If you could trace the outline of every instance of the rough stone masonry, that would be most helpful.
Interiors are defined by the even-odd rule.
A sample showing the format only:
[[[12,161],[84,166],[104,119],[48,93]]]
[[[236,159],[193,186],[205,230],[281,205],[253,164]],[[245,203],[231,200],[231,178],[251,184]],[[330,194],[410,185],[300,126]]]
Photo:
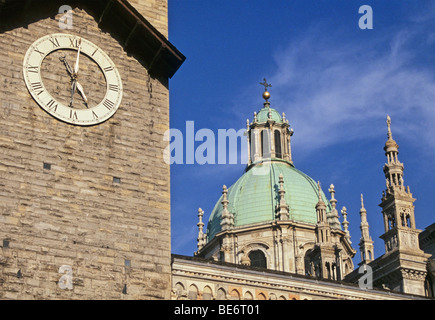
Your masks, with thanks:
[[[125,52],[119,39],[99,27],[98,20],[93,13],[78,6],[73,9],[73,29],[59,30],[57,12],[44,16],[41,9],[26,8],[26,22],[2,27],[0,35],[0,150],[0,299],[168,299],[170,295],[170,182],[169,166],[162,159],[164,147],[163,134],[169,127],[169,99],[167,78],[150,76],[144,64]],[[23,79],[23,58],[30,45],[40,37],[60,31],[86,38],[97,45],[108,54],[118,68],[124,87],[122,103],[114,116],[104,123],[89,127],[75,126],[59,121],[40,108],[30,96]],[[134,1],[141,13],[167,36],[167,1]],[[49,91],[59,92],[63,91],[61,73],[66,71],[60,67],[41,71]],[[86,70],[91,60],[83,59],[81,69]],[[86,80],[92,82],[92,74],[88,74]]]

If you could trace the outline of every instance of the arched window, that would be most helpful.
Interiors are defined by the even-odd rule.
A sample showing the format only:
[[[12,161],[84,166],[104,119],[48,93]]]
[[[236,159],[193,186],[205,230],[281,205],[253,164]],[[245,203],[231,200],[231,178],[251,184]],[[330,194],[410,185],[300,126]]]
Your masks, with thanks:
[[[237,291],[239,290],[233,289],[230,293],[231,300],[240,300],[240,293]]]
[[[261,131],[261,154],[262,158],[270,158],[270,150],[271,148],[270,143],[271,139],[270,135],[270,131],[269,129],[265,129]]]
[[[180,299],[180,298],[184,292],[185,290],[185,289],[182,283],[178,282],[175,286],[175,291],[178,299]]]
[[[253,296],[251,292],[247,291],[246,291],[244,295],[244,300],[253,300]]]
[[[191,300],[197,300],[198,298],[198,288],[194,285],[192,284],[189,288],[188,295],[188,299]]]
[[[279,130],[275,130],[274,133],[275,150],[275,154],[276,158],[282,158],[281,143],[281,135]]]
[[[203,300],[212,300],[212,289],[208,286],[206,286],[203,290],[203,296],[202,294]]]
[[[407,216],[406,214],[406,226],[409,228],[411,228],[411,221],[409,213]]]
[[[266,300],[266,297],[264,293],[259,293],[257,296],[256,300]]]
[[[320,278],[321,274],[321,269],[319,264],[316,264],[315,267],[315,276],[318,278]]]
[[[251,266],[255,267],[266,268],[267,268],[267,264],[265,255],[264,254],[261,250],[253,250],[255,251],[251,251],[248,256],[251,262]]]
[[[402,223],[402,226],[405,227],[406,225],[406,221],[404,213],[402,213],[404,212],[400,213],[400,219]]]
[[[248,137],[250,145],[250,157],[251,161],[254,161],[255,159],[255,155],[257,151],[258,148],[257,141],[258,130],[257,129],[253,130],[255,129],[251,130],[251,134],[250,137]]]
[[[390,231],[391,229],[396,227],[396,222],[394,216],[389,216],[388,219],[388,225]]]
[[[223,288],[219,288],[217,291],[216,299],[219,300],[225,300],[226,298],[226,293],[224,289]]]

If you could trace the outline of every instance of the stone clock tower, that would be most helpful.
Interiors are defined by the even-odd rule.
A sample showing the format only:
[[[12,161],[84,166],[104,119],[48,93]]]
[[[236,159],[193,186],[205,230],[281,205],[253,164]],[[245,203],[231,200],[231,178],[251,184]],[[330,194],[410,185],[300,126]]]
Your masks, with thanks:
[[[0,165],[0,299],[168,299],[170,295],[170,182],[169,166],[163,160],[165,145],[163,134],[169,127],[169,101],[168,82],[186,58],[168,41],[167,0],[56,1],[0,0],[0,41],[2,50],[0,54]]]

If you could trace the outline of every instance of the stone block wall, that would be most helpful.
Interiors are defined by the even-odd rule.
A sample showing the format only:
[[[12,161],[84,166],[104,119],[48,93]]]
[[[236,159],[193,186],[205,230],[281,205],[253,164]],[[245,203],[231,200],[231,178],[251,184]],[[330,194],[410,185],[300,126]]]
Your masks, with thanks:
[[[137,11],[141,14],[163,35],[168,39],[168,5],[167,0],[130,0],[129,2],[135,7]]]
[[[163,134],[169,127],[169,98],[167,82],[149,77],[146,69],[133,57],[126,54],[118,41],[99,27],[94,17],[80,7],[73,10],[73,30],[60,30],[58,23],[60,15],[56,14],[22,26],[14,26],[0,33],[0,80],[0,216],[0,299],[170,299],[170,180],[169,167],[162,159],[164,147]],[[99,125],[84,127],[67,124],[54,118],[37,105],[28,92],[23,77],[23,58],[30,45],[36,40],[48,34],[63,32],[83,37],[97,45],[109,55],[119,70],[124,86],[123,100],[117,112],[107,121]],[[58,68],[45,70],[49,91],[64,92],[63,75],[65,69],[60,63]],[[92,82],[92,74],[88,74],[84,80]],[[83,70],[87,69],[87,60],[83,58]],[[90,97],[93,91],[88,88]]]

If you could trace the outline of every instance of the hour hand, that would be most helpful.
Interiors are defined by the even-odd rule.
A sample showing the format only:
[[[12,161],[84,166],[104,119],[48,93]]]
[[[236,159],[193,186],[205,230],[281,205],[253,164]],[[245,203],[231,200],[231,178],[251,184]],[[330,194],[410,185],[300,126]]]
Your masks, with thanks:
[[[64,56],[59,58],[64,64],[70,76],[73,77],[73,71],[71,67],[66,59],[66,56]]]
[[[74,94],[77,86],[77,81],[75,80],[72,81],[71,94],[70,102],[69,106],[72,107],[73,102],[74,98]]]

